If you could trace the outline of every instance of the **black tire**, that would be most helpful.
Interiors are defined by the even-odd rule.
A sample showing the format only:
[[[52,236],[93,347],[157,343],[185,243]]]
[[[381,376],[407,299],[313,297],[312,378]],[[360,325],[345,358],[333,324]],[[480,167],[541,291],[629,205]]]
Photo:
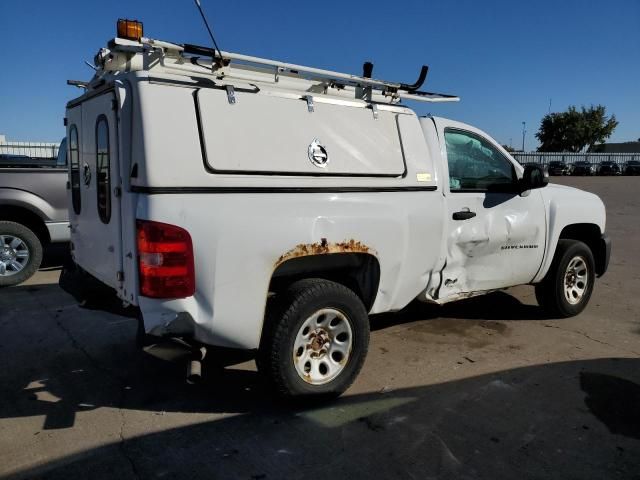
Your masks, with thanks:
[[[577,240],[561,239],[558,243],[553,261],[548,272],[542,282],[536,285],[535,291],[538,304],[554,317],[565,318],[577,315],[582,312],[588,303],[592,293],[595,282],[595,264],[592,252],[586,244]],[[567,269],[572,260],[579,257],[583,259],[586,272],[587,272],[583,295],[572,304],[565,296]]]
[[[0,236],[9,235],[15,238],[22,240],[28,249],[29,257],[24,267],[19,271],[10,275],[4,274],[0,274],[0,287],[4,287],[17,285],[25,281],[36,273],[42,261],[43,253],[43,248],[39,239],[33,231],[21,224],[9,221],[0,221]],[[4,246],[4,242],[1,242],[0,251]]]
[[[352,384],[362,367],[367,353],[369,340],[369,323],[367,311],[359,297],[352,291],[343,285],[323,279],[306,279],[294,283],[278,296],[268,308],[267,317],[257,361],[258,368],[279,395],[288,398],[312,397],[317,398],[329,398],[339,396]],[[345,364],[338,375],[326,383],[315,385],[304,380],[297,370],[293,362],[295,340],[304,323],[318,311],[327,308],[337,310],[343,314],[351,329],[352,337],[351,350]]]

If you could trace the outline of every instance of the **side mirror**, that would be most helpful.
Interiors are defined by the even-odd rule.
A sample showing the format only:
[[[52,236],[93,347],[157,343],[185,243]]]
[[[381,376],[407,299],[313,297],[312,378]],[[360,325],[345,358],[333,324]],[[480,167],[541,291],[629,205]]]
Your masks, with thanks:
[[[525,167],[523,176],[520,182],[521,190],[522,192],[533,189],[544,188],[548,183],[548,171],[540,165],[527,165]]]

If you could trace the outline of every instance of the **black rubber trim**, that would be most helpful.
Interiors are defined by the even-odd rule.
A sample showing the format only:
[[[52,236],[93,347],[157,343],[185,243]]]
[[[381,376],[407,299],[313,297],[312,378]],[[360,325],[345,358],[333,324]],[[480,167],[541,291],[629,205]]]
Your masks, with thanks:
[[[21,166],[17,167],[13,166],[6,166],[0,165],[0,171],[3,173],[16,173],[39,172],[60,172],[67,173],[67,166],[62,167],[54,167],[50,166],[44,167],[40,167],[32,166],[34,167],[26,166]]]
[[[382,174],[370,173],[322,173],[283,171],[268,171],[246,170],[227,170],[215,169],[209,162],[205,145],[199,98],[198,99],[200,89],[196,89],[193,94],[195,111],[202,157],[205,169],[208,173],[215,174],[249,175],[282,176],[308,176],[319,177],[366,178],[405,178],[407,175],[407,167],[404,152],[402,153],[403,169],[401,173]],[[402,140],[400,131],[398,131],[398,137],[402,148]],[[236,92],[243,91],[240,89],[235,89]]]
[[[131,191],[135,193],[154,194],[197,194],[201,193],[222,194],[232,194],[237,193],[241,194],[254,193],[346,193],[369,192],[415,192],[436,191],[438,186],[415,186],[393,187],[294,187],[156,187],[132,186]]]
[[[609,264],[611,251],[611,241],[610,237],[606,234],[602,234],[599,247],[603,250],[596,257],[596,273],[599,278],[606,273]]]
[[[193,76],[189,78],[193,81],[189,81],[174,79],[169,79],[158,77],[146,77],[146,81],[150,84],[177,86],[192,88],[196,89],[201,88],[215,88],[220,86],[213,80],[206,78]]]

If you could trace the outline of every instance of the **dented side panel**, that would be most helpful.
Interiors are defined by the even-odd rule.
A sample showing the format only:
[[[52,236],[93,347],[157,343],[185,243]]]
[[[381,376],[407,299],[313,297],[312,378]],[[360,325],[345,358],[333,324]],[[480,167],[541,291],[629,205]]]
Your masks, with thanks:
[[[443,188],[446,199],[446,232],[443,249],[446,253],[446,264],[436,277],[438,283],[429,287],[425,293],[426,299],[442,303],[472,296],[488,291],[531,282],[539,270],[545,254],[546,228],[545,209],[540,190],[533,190],[521,195],[514,193],[451,191],[448,184]],[[504,150],[484,132],[458,122],[434,118],[430,125],[423,121],[423,128],[435,128],[438,134],[443,169],[449,179],[446,145],[444,141],[445,127],[451,127],[483,137],[499,151]],[[476,216],[462,220],[454,220],[454,212],[471,211]],[[518,177],[522,175],[522,167],[514,161],[503,151],[506,160],[511,161]]]
[[[476,217],[463,221],[450,220],[450,228],[446,239],[447,265],[439,298],[446,299],[455,299],[463,293],[491,290],[531,282],[541,265],[545,249],[545,225],[542,200],[539,191],[533,191],[526,197],[502,194],[458,194],[464,197],[449,198],[448,210],[452,213],[467,208],[477,213]],[[487,197],[494,197],[495,205],[488,206]]]

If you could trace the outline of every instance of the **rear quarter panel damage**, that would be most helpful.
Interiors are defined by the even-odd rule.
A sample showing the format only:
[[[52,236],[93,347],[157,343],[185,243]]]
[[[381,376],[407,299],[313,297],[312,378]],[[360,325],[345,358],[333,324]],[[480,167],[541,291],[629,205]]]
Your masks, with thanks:
[[[442,238],[442,195],[437,192],[366,193],[242,194],[197,194],[181,196],[178,203],[173,195],[140,196],[136,217],[179,225],[189,231],[193,239],[196,264],[196,293],[192,298],[173,300],[156,300],[139,297],[147,331],[170,324],[183,312],[188,312],[193,319],[196,339],[208,344],[242,348],[257,348],[260,339],[267,295],[272,274],[277,266],[290,259],[306,255],[352,252],[373,254],[379,260],[381,279],[371,313],[402,309],[423,290],[439,257]]]

